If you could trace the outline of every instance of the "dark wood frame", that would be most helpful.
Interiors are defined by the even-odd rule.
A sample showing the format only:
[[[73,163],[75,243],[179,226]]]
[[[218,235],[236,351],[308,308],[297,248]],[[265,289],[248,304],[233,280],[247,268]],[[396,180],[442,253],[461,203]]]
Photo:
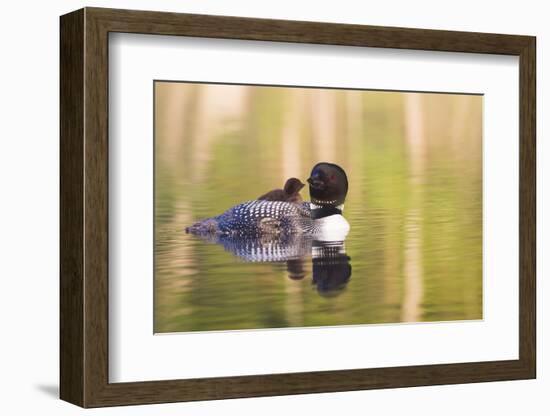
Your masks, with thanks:
[[[63,400],[85,407],[138,404],[356,390],[536,378],[535,258],[536,240],[535,116],[536,94],[535,85],[536,41],[534,37],[522,36],[321,23],[91,8],[85,8],[60,17],[60,58],[61,74],[60,107],[61,152],[60,333],[60,395]],[[519,56],[520,73],[519,138],[520,166],[519,339],[519,360],[514,360],[281,374],[126,383],[109,383],[108,374],[108,38],[109,32],[116,32],[356,46],[511,55]]]

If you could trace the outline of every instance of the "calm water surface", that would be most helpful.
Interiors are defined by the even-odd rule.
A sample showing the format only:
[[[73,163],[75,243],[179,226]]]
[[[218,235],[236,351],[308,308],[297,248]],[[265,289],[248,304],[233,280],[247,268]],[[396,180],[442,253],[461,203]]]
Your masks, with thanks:
[[[204,85],[177,83],[155,83],[155,167],[155,332],[173,332],[478,319],[482,318],[482,200],[481,121],[482,97],[476,96]],[[232,206],[282,186],[286,178],[295,176],[305,181],[313,165],[319,161],[335,162],[345,168],[351,185],[343,213],[352,227],[345,241],[333,247],[312,248],[312,241],[290,242],[303,250],[303,258],[290,260],[256,262],[262,247],[270,253],[284,253],[276,241],[211,243],[185,233],[185,227],[202,218],[218,215]],[[311,252],[316,249],[337,258],[327,265],[312,259]],[[302,192],[303,199],[310,198],[306,187]],[[343,270],[349,262],[351,275]]]

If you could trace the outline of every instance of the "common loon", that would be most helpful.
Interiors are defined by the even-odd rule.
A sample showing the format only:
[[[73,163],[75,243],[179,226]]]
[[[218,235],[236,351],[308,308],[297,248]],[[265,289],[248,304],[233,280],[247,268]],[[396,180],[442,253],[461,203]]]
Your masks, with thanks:
[[[259,197],[258,200],[275,201],[279,201],[299,203],[303,201],[299,193],[305,185],[299,179],[295,178],[291,178],[286,181],[283,189],[276,189],[269,192]]]
[[[187,233],[198,235],[224,235],[244,237],[259,237],[272,234],[282,235],[299,234],[327,236],[323,240],[337,240],[344,239],[349,229],[349,225],[342,215],[343,204],[348,190],[348,181],[344,170],[336,164],[322,162],[315,165],[308,180],[311,202],[296,203],[292,202],[257,200],[248,201],[233,207],[220,215],[200,221],[186,229]]]

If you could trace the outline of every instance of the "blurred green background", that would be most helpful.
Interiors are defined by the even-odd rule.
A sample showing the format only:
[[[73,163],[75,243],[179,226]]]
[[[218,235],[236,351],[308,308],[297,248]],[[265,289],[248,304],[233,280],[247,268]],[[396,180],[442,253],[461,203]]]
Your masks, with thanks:
[[[481,319],[482,313],[482,96],[471,95],[412,93],[155,82],[155,332],[168,332]],[[185,227],[200,219],[217,215],[234,205],[255,198],[269,190],[282,187],[288,177],[295,176],[305,182],[314,164],[320,161],[336,162],[346,170],[350,184],[344,215],[352,227],[345,244],[354,271],[345,290],[336,297],[321,297],[311,283],[311,266],[306,262],[306,276],[301,280],[290,280],[284,263],[245,263],[218,245],[205,242],[184,232]],[[307,187],[302,192],[303,199],[309,199]]]

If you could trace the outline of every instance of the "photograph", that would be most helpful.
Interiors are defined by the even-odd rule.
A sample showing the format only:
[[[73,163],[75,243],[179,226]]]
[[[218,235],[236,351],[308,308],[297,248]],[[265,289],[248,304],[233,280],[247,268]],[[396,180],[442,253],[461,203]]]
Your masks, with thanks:
[[[172,80],[154,80],[154,334],[212,331],[249,330],[483,320],[483,94],[349,89],[317,86],[227,84]]]

